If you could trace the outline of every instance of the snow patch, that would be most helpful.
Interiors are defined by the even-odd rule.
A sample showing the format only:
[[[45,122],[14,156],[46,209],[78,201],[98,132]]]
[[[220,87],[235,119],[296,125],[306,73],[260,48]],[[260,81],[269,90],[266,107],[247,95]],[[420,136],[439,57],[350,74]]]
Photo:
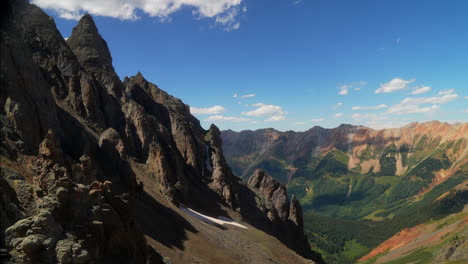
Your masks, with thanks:
[[[208,224],[216,226],[219,225],[233,225],[242,228],[247,229],[247,227],[239,223],[235,222],[231,219],[221,216],[217,218],[218,219],[208,216],[204,215],[190,208],[185,207],[180,205],[179,209],[200,220]]]

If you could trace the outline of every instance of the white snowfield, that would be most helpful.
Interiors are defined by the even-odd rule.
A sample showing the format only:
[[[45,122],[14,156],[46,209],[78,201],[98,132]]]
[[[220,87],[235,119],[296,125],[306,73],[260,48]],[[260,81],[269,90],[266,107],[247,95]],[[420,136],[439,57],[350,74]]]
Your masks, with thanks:
[[[185,212],[192,216],[193,216],[202,221],[208,224],[216,226],[217,225],[231,225],[246,229],[247,229],[247,227],[239,223],[235,222],[231,219],[222,216],[218,217],[218,219],[208,216],[202,214],[190,208],[188,208],[184,206],[181,206],[178,208]]]

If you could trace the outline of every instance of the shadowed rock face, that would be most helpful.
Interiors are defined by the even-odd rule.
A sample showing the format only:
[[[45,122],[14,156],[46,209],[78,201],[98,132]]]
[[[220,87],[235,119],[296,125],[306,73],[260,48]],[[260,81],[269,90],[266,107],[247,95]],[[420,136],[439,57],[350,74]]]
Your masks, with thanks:
[[[67,39],[67,43],[75,55],[79,63],[84,69],[87,72],[91,74],[105,86],[111,94],[117,98],[122,96],[123,87],[121,82],[114,70],[112,63],[112,58],[106,42],[100,35],[96,26],[92,18],[89,14],[85,14],[81,19],[78,24],[73,30],[71,36]]]
[[[149,256],[144,238],[135,225],[134,221],[131,197],[126,194],[118,195],[112,192],[111,188],[96,188],[101,183],[95,182],[91,185],[80,184],[75,181],[77,169],[71,167],[78,165],[63,155],[59,142],[51,130],[39,147],[39,154],[32,169],[34,173],[32,186],[34,191],[29,198],[35,201],[36,208],[31,216],[22,219],[6,229],[5,233],[7,246],[16,260],[21,263],[85,263],[125,259],[130,262],[141,263]]]
[[[256,208],[243,214],[253,222],[258,221],[261,223],[267,223],[267,226],[262,228],[274,235],[289,247],[295,250],[304,256],[313,259],[318,263],[323,263],[324,261],[318,253],[311,251],[308,245],[307,238],[304,234],[303,227],[303,219],[302,208],[297,199],[293,196],[290,203],[287,193],[286,188],[273,178],[261,170],[257,169],[250,177],[247,183],[247,187],[253,192],[254,197],[249,199],[244,199],[250,195],[244,195],[240,202],[244,208]],[[266,216],[267,220],[263,220]]]
[[[265,203],[265,207],[269,210],[268,214],[269,218],[273,221],[277,219],[283,221],[287,219],[289,215],[289,203],[287,195],[286,188],[277,181],[268,175],[263,171],[257,169],[249,179],[247,184],[249,188],[253,190],[260,195],[263,199]]]
[[[304,237],[299,217],[300,206],[293,201],[290,207],[285,188],[275,183],[267,183],[261,187],[261,191],[243,186],[227,165],[222,152],[220,130],[214,125],[207,131],[202,128],[198,120],[190,114],[189,107],[145,79],[140,73],[121,81],[113,69],[111,55],[91,16],[85,15],[74,29],[69,39],[65,41],[56,28],[54,21],[37,6],[22,2],[9,2],[9,15],[2,18],[0,47],[1,57],[0,129],[2,166],[0,182],[1,190],[1,247],[6,246],[14,261],[25,263],[112,263],[116,261],[128,263],[162,263],[162,257],[146,242],[145,235],[157,239],[154,234],[165,234],[158,225],[185,223],[179,229],[195,232],[173,209],[166,208],[161,204],[183,204],[208,214],[226,215],[225,210],[240,213],[246,221],[270,234],[275,235],[292,249],[309,258],[310,247]],[[183,249],[183,241],[169,241],[185,235],[169,234],[159,241],[164,245],[172,243]],[[146,190],[138,176],[142,174],[151,181],[152,190]],[[288,239],[281,237],[281,232],[289,232]],[[266,217],[270,211],[274,218]]]

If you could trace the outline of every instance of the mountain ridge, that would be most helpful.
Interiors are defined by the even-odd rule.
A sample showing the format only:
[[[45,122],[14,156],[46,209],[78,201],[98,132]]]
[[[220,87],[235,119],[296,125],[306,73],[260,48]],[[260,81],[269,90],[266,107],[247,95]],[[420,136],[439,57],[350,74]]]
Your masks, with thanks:
[[[282,132],[271,128],[256,130],[246,130],[238,132],[227,130],[223,131],[223,138],[225,151],[228,159],[242,153],[232,153],[235,149],[236,140],[231,144],[230,139],[236,135],[249,138],[255,135],[264,137],[258,140],[264,144],[257,151],[263,152],[265,147],[273,147],[274,144],[281,144],[281,136],[285,141],[289,135],[288,142],[283,145],[292,144],[296,144],[297,146],[286,149],[287,154],[281,154],[291,160],[298,156],[296,153],[302,151],[301,149],[310,148],[308,145],[312,144],[322,152],[329,152],[333,147],[347,152],[349,148],[355,148],[355,152],[349,159],[355,158],[362,152],[362,148],[366,145],[365,141],[374,140],[368,144],[379,144],[378,140],[385,140],[396,143],[397,145],[408,144],[414,139],[415,134],[424,134],[437,129],[438,133],[431,133],[433,138],[441,136],[440,143],[450,140],[465,139],[468,134],[468,123],[451,125],[437,121],[431,121],[422,123],[413,122],[400,128],[395,128],[376,130],[367,127],[350,125],[343,124],[335,128],[328,129],[317,126],[303,132],[298,132],[290,131]],[[248,168],[250,164],[242,162],[242,166],[238,165],[231,159],[231,165],[237,174],[243,176],[245,172],[236,170],[238,167]],[[256,145],[255,139],[251,139],[249,143],[243,142],[249,145]],[[468,152],[460,153],[460,159],[467,156]],[[350,160],[349,169],[354,167],[353,160]],[[399,175],[403,172],[399,170]]]
[[[280,132],[273,129],[235,132],[231,131],[223,131],[222,135],[224,152],[227,160],[234,172],[246,181],[251,172],[259,168],[287,186],[288,193],[292,194],[301,202],[304,213],[304,225],[311,244],[318,248],[327,261],[333,263],[353,263],[366,253],[401,230],[458,213],[466,202],[466,188],[457,188],[465,181],[468,174],[468,123],[452,125],[445,123],[434,121],[422,123],[412,123],[401,128],[377,130],[361,126],[343,125],[333,129],[315,127],[303,132]],[[462,231],[454,230],[461,237],[465,237]]]
[[[1,160],[1,199],[0,246],[7,250],[10,260],[25,263],[161,263],[222,262],[229,263],[265,261],[287,263],[322,263],[320,255],[311,250],[300,223],[300,204],[295,200],[290,206],[287,193],[282,193],[279,199],[289,202],[282,208],[287,217],[282,217],[268,205],[270,198],[249,188],[232,173],[223,156],[219,129],[215,125],[206,131],[190,113],[189,106],[148,81],[139,73],[122,81],[114,71],[111,55],[91,16],[86,15],[78,22],[69,38],[64,40],[52,19],[36,6],[26,1],[10,1],[8,5],[10,13],[2,18],[0,50],[1,73],[0,118],[2,124],[0,156]],[[204,215],[242,222],[246,227],[208,225],[179,208],[183,205]]]

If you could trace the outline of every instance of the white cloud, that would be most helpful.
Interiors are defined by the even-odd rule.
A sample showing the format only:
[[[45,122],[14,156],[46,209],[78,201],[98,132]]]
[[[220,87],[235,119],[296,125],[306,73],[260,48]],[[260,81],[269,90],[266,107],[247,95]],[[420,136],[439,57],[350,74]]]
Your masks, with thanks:
[[[352,86],[348,85],[340,85],[342,86],[338,87],[339,91],[338,94],[341,95],[347,95],[350,87]]]
[[[266,122],[273,122],[286,120],[286,117],[282,115],[275,115],[271,117],[264,120]]]
[[[236,30],[239,26],[238,18],[241,11],[245,13],[246,7],[240,10],[241,0],[108,0],[104,1],[86,0],[32,0],[32,2],[42,8],[55,10],[61,18],[70,19],[78,19],[86,12],[95,15],[111,17],[126,20],[134,20],[139,19],[138,10],[151,17],[156,17],[165,20],[173,13],[178,11],[185,7],[191,8],[193,13],[196,18],[215,18],[215,23],[222,26],[227,30]]]
[[[378,121],[371,121],[366,124],[370,127],[370,128],[379,130],[382,129],[394,128],[398,128],[402,127],[408,123],[408,121],[389,120],[387,121],[382,122]]]
[[[341,102],[339,102],[333,106],[333,109],[336,109],[342,106],[344,104]]]
[[[231,97],[236,98],[238,97],[238,94],[236,93]]]
[[[449,89],[447,90],[439,91],[437,95],[442,95],[453,94],[455,93],[455,89]]]
[[[344,114],[342,113],[338,113],[334,115],[333,114],[333,118],[340,118],[344,116]]]
[[[251,98],[257,96],[254,94],[248,94],[240,96],[242,98]]]
[[[390,81],[390,82],[382,84],[381,85],[375,92],[376,94],[381,93],[390,93],[395,91],[402,90],[407,88],[409,84],[415,81],[415,79],[410,80],[406,80],[399,78],[395,78]]]
[[[224,107],[216,105],[208,108],[204,108],[190,107],[190,110],[191,114],[195,115],[214,114],[218,114],[222,113],[226,111]]]
[[[229,31],[233,30],[237,30],[240,26],[240,22],[237,21],[238,16],[241,10],[237,7],[234,7],[227,9],[227,11],[221,14],[216,17],[215,22],[219,24],[224,26],[225,30]],[[242,9],[242,11],[246,10],[247,9]],[[241,1],[239,0],[239,5]],[[187,1],[191,1],[189,0],[184,0]],[[228,0],[223,0],[226,1]]]
[[[281,106],[272,105],[268,105],[263,103],[256,103],[251,105],[258,108],[252,111],[242,112],[242,116],[243,115],[258,117],[263,117],[261,116],[268,117],[268,118],[263,121],[270,122],[272,122],[286,120],[285,114],[287,114],[287,112],[283,110]]]
[[[400,104],[417,104],[415,105],[424,104],[440,104],[447,103],[456,99],[460,97],[458,96],[460,95],[451,93],[449,94],[445,94],[441,96],[429,97],[418,97],[414,98],[408,97],[404,99],[403,100]]]
[[[357,121],[361,121],[363,120],[370,121],[385,120],[389,118],[380,114],[360,114],[356,113],[351,116],[351,117]]]
[[[440,109],[440,105],[433,105],[430,107],[426,107],[420,108],[419,105],[409,104],[399,104],[389,108],[387,112],[393,114],[401,115],[404,114],[426,113],[436,112]]]
[[[324,121],[324,118],[319,118],[315,119],[311,119],[312,122],[319,122]]]
[[[424,86],[420,88],[417,88],[410,93],[413,95],[415,95],[425,93],[431,90],[431,87],[427,86]]]
[[[259,117],[260,116],[277,116],[286,114],[288,113],[284,111],[281,106],[272,105],[268,105],[261,103],[257,103],[252,105],[253,106],[258,107],[257,109],[250,111],[241,113],[244,115],[253,116]]]
[[[296,125],[302,125],[306,124],[306,122],[295,122]]]
[[[468,96],[465,96],[464,99],[468,99]]]
[[[460,97],[458,94],[446,91],[443,91],[442,96],[426,97],[408,97],[402,100],[399,104],[391,106],[387,111],[387,113],[400,115],[403,114],[428,113],[435,112],[440,109],[440,104],[448,103]],[[423,107],[419,106],[425,104],[434,104],[431,106]]]
[[[252,119],[240,117],[229,117],[221,115],[213,115],[215,116],[211,116],[205,119],[204,121],[211,122],[218,122],[222,121],[235,122],[243,122],[256,123]]]
[[[350,84],[344,84],[339,86],[338,89],[339,89],[338,94],[341,95],[347,95],[348,93],[351,88],[356,91],[362,90],[360,89],[368,83],[365,81],[360,81],[358,82],[354,82]]]
[[[374,110],[384,108],[385,108],[389,107],[385,104],[379,104],[381,105],[373,106],[366,107],[360,106],[354,106],[353,105],[352,110]]]

